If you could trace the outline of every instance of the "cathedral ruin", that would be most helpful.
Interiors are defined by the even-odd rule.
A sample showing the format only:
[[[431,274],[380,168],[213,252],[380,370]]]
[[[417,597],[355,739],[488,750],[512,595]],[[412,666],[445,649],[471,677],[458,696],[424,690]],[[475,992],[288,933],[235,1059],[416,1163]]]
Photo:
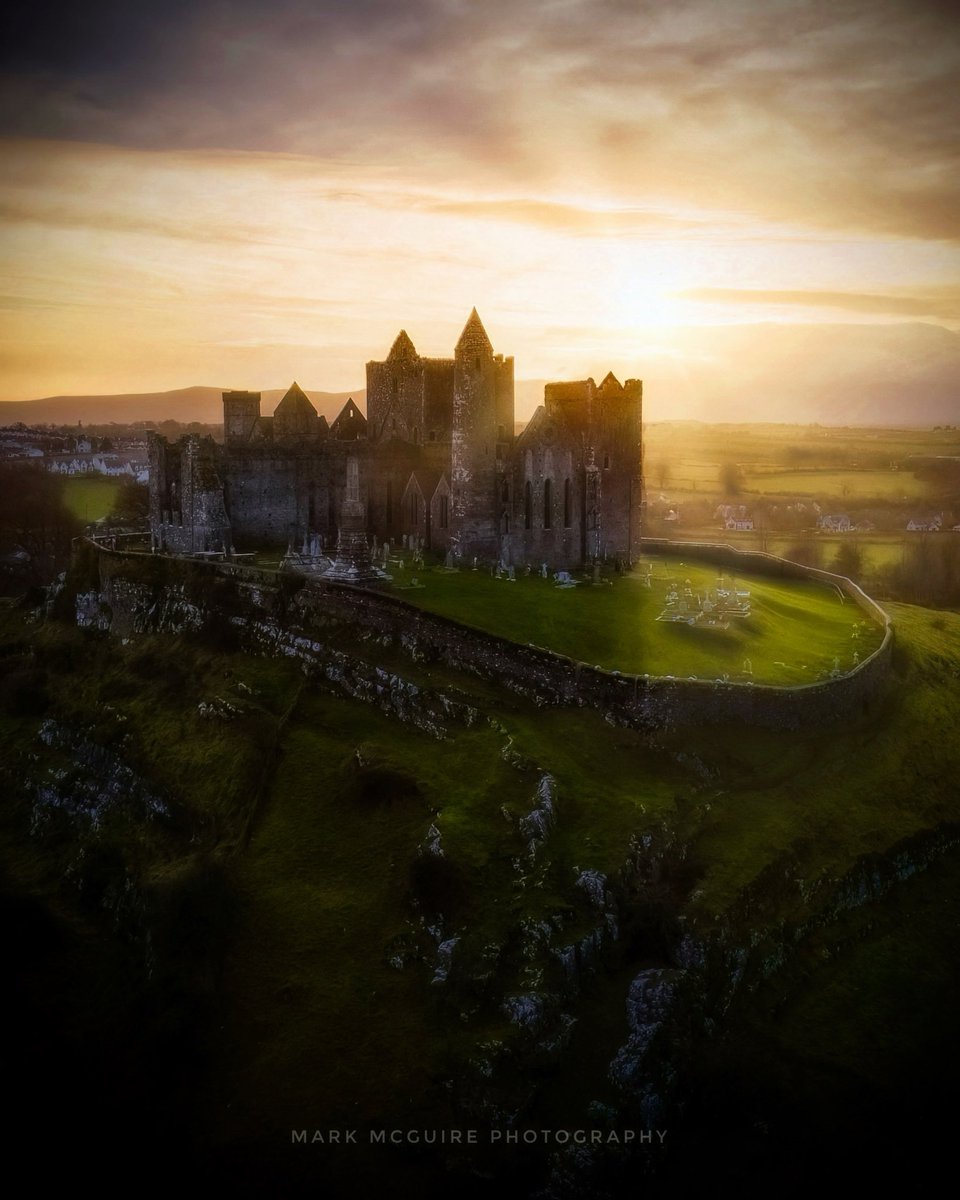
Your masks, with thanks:
[[[515,434],[513,358],[495,352],[477,313],[473,309],[450,359],[420,356],[406,332],[401,330],[385,360],[366,363],[367,416],[350,399],[330,426],[295,382],[270,416],[261,414],[261,393],[236,391],[224,392],[224,443],[189,435],[172,444],[154,433],[150,440],[150,522],[153,547],[160,552],[199,554],[274,546],[311,547],[333,554],[345,536],[355,550],[365,538],[410,545],[458,560],[577,567],[605,558],[629,562],[639,555],[642,505],[641,432],[642,383],[630,378],[622,384],[614,377],[546,384],[543,403],[519,435]]]

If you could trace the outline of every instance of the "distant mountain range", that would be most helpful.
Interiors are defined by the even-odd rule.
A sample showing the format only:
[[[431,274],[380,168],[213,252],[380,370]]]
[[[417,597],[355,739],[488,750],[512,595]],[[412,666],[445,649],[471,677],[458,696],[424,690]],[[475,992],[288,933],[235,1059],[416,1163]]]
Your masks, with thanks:
[[[618,374],[643,377],[646,421],[693,419],[709,422],[761,422],[925,426],[960,423],[960,333],[936,325],[903,323],[887,325],[736,325],[678,330],[651,347],[638,346],[636,363]],[[0,404],[0,425],[16,422],[68,424],[176,420],[219,424],[222,420],[222,389],[198,386],[174,391],[110,396],[62,396]],[[306,391],[319,412],[332,421],[350,396],[365,410],[365,387],[349,392]],[[544,379],[516,382],[517,419],[526,420],[543,398]],[[286,389],[263,391],[263,413],[270,414]],[[601,379],[610,364],[598,363],[595,378]]]
[[[0,403],[0,424],[10,424],[21,421],[26,424],[94,424],[173,420],[184,423],[197,422],[217,425],[223,420],[222,388],[196,386],[164,392],[87,396],[58,396],[32,400]],[[331,421],[339,413],[347,399],[352,397],[361,408],[365,408],[365,388],[351,392],[333,393],[316,390],[306,391],[317,410]],[[262,412],[269,416],[287,389],[270,389],[263,392]]]

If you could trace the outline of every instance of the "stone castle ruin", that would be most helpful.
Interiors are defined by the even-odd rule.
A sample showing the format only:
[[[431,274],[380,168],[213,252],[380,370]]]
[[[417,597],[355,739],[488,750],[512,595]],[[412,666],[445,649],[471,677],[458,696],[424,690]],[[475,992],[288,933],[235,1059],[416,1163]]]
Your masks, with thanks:
[[[153,433],[150,440],[150,526],[154,549],[174,553],[220,553],[270,545],[336,553],[346,545],[362,557],[366,538],[438,552],[456,560],[571,568],[606,558],[631,562],[640,552],[642,498],[641,449],[642,383],[631,378],[621,385],[615,377],[546,384],[544,401],[522,432],[515,436],[513,359],[495,353],[477,312],[473,309],[450,359],[422,357],[402,330],[384,361],[367,363],[367,416],[350,399],[330,426],[295,382],[270,416],[262,415],[260,393],[224,392],[224,445],[190,435],[173,444]]]

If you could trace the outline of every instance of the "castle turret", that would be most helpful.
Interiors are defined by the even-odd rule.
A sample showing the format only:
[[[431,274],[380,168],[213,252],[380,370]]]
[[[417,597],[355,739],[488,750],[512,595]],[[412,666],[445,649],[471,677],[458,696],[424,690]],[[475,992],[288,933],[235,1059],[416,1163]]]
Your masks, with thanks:
[[[249,441],[260,418],[261,392],[235,391],[223,392],[224,424],[224,436],[226,444],[232,444]]]
[[[505,475],[505,459],[513,432],[514,391],[513,378],[513,360],[496,355],[478,314],[474,307],[458,340],[455,351],[451,467],[453,495],[453,532],[461,554],[468,557],[498,558],[500,549],[497,518],[499,495]]]

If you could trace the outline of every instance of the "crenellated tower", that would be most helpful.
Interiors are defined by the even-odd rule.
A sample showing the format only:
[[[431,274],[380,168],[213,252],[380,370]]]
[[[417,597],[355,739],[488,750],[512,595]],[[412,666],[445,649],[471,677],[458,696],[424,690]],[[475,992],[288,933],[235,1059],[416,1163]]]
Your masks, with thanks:
[[[260,419],[261,392],[255,392],[234,390],[223,393],[224,426],[224,440],[228,445],[246,442],[250,440]]]

